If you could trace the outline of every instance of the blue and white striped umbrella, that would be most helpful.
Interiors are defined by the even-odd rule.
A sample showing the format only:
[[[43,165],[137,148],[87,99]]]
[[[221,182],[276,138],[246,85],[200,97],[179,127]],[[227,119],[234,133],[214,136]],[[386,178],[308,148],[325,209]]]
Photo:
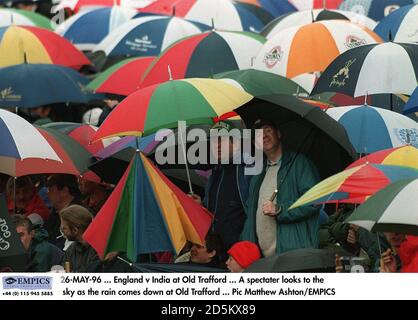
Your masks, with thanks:
[[[345,0],[340,5],[338,9],[343,10],[351,11],[365,15],[366,15],[376,21],[379,21],[392,12],[398,9],[403,6],[409,5],[414,3],[418,3],[418,0]]]
[[[106,57],[117,56],[115,57],[156,56],[173,43],[185,37],[201,33],[210,29],[210,27],[200,23],[188,21],[181,18],[162,16],[148,16],[131,20],[115,30],[110,34],[100,43],[95,47],[94,52],[104,52]]]
[[[135,9],[116,6],[112,7],[100,8],[82,11],[73,16],[58,26],[56,32],[70,41],[80,50],[93,50],[97,44],[101,42],[108,34],[132,18],[137,12]]]
[[[326,111],[327,114],[344,126],[351,142],[357,152],[362,154],[375,152],[380,150],[397,147],[408,144],[418,147],[418,123],[411,119],[398,113],[384,109],[365,105],[361,106],[352,106],[331,108]]]
[[[377,34],[381,36],[385,41],[390,41],[411,43],[418,42],[418,5],[409,5],[401,8],[393,12],[381,20],[374,30]]]

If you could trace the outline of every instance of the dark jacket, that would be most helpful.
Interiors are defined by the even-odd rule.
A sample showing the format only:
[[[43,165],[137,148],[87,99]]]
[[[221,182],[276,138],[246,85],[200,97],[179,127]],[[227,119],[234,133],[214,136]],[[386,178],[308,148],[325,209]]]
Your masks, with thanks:
[[[96,251],[89,245],[83,245],[76,241],[69,246],[65,252],[63,263],[64,268],[65,266],[65,262],[70,262],[70,268],[71,272],[87,272],[91,269],[91,265],[97,265],[100,260],[98,256]]]
[[[281,212],[276,216],[277,226],[277,238],[276,253],[279,254],[290,250],[302,248],[317,248],[319,243],[318,235],[319,227],[319,209],[313,206],[305,206],[289,210],[289,207],[301,196],[319,181],[319,175],[313,163],[303,155],[284,151],[282,155],[280,168],[277,175],[277,185],[279,190],[275,202],[281,206]],[[256,231],[256,215],[258,206],[259,192],[262,183],[266,173],[266,162],[262,173],[252,178],[249,191],[249,197],[246,206],[246,219],[243,231],[241,236],[242,240],[246,240],[258,243]]]

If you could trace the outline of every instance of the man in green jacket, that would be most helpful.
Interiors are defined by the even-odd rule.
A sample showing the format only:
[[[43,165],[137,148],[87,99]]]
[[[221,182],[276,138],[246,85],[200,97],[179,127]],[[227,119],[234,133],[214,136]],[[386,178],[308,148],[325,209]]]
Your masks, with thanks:
[[[246,204],[246,219],[241,238],[257,243],[265,257],[295,249],[311,247],[316,248],[319,243],[319,209],[312,206],[299,207],[292,210],[288,209],[296,200],[319,181],[319,175],[316,168],[305,156],[291,152],[282,149],[281,136],[280,132],[273,122],[265,120],[259,120],[254,125],[254,129],[263,129],[263,135],[256,139],[256,146],[260,148],[262,144],[266,162],[263,171],[251,180],[249,198]]]

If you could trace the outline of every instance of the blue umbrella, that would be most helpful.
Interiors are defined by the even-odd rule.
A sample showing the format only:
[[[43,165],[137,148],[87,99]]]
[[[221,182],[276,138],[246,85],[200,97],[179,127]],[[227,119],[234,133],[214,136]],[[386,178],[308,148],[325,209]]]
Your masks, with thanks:
[[[340,4],[339,9],[343,10],[352,11],[365,15],[371,18],[376,21],[379,21],[392,12],[398,9],[403,6],[409,5],[418,2],[417,0],[345,0]]]
[[[418,19],[418,5],[409,5],[400,8],[382,19],[379,23],[374,30],[382,39],[386,41],[405,42],[418,42],[418,27],[417,23]]]
[[[86,103],[94,98],[103,98],[99,95],[94,95],[85,88],[89,80],[74,70],[63,66],[48,64],[21,64],[0,69],[0,108],[31,108],[49,104],[60,103]]]
[[[297,10],[294,5],[287,1],[267,0],[258,0],[257,2],[259,3],[261,7],[271,14],[274,17],[278,17],[284,14],[290,13],[292,12],[296,12]]]
[[[413,92],[404,107],[403,112],[405,114],[409,114],[414,112],[418,112],[418,86]]]

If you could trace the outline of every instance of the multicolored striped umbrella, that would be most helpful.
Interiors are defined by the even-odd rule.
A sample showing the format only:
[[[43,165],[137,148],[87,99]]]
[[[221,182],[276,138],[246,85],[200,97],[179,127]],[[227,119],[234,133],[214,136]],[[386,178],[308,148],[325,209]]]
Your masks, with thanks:
[[[101,257],[112,251],[125,252],[131,261],[137,261],[138,255],[157,252],[172,252],[177,255],[188,241],[201,245],[212,222],[212,215],[205,209],[181,191],[172,183],[142,154],[136,153],[124,175],[113,192],[82,237],[97,251]]]
[[[418,149],[410,145],[406,145],[400,147],[392,148],[379,151],[368,155],[359,159],[351,164],[348,168],[350,168],[369,163],[391,165],[395,165],[399,166],[410,167],[418,169]]]
[[[234,70],[250,68],[253,60],[256,56],[265,41],[264,37],[252,33],[244,32],[234,32],[212,31],[186,38],[174,44],[158,56],[151,65],[142,80],[141,87],[145,87],[172,79],[179,79],[195,77],[206,77],[210,78],[219,73]]]
[[[418,177],[418,170],[411,168],[399,166],[375,164],[365,164],[345,170],[322,181],[310,189],[291,206],[290,209],[306,205],[341,202],[350,203],[363,203],[367,198],[388,185],[393,182],[408,178],[414,178]]]
[[[85,10],[86,9],[101,7],[109,7],[118,6],[128,8],[133,8],[138,9],[146,6],[150,4],[154,0],[63,0],[56,6],[56,10],[59,10],[67,8],[73,11],[73,12],[77,12],[81,9]]]
[[[324,92],[336,92],[345,94],[354,97],[384,93],[405,94],[410,95],[417,86],[418,72],[418,46],[414,44],[398,43],[390,43],[373,44],[357,47],[343,53],[334,60],[325,70],[316,84],[311,94],[313,95]]]
[[[139,58],[133,58],[124,60],[116,64],[97,75],[95,79],[88,84],[87,88],[96,92],[107,93],[125,96],[127,96],[138,89],[143,75],[155,57],[141,57]]]
[[[366,28],[351,22],[343,20],[326,20],[305,25],[288,28],[277,34],[266,42],[255,59],[254,68],[284,76],[288,78],[292,78],[305,73],[321,71],[325,70],[330,63],[343,52],[355,47],[375,43],[381,42],[380,38],[370,30]]]
[[[26,26],[11,26],[0,28],[0,67],[4,67],[12,65],[21,64],[26,62],[33,63],[58,64],[76,69],[80,69],[84,65],[89,65],[90,61],[76,48],[67,40],[49,30],[36,27]]]
[[[414,43],[418,42],[418,28],[417,24],[418,16],[418,5],[409,5],[400,8],[382,19],[379,23],[374,30],[380,37],[386,41],[392,41],[404,43]]]
[[[380,21],[387,15],[403,6],[409,5],[417,2],[417,0],[345,0],[339,5],[339,9],[344,10],[351,11],[365,15],[369,16],[371,18],[376,21]]]
[[[363,15],[348,11],[316,9],[314,10],[300,11],[278,17],[269,23],[260,33],[268,39],[270,39],[278,33],[287,28],[299,25],[306,25],[314,22],[326,20],[347,20],[361,25],[373,31],[377,23],[373,20]]]
[[[183,38],[201,33],[210,29],[209,26],[196,22],[188,21],[178,17],[154,16],[145,17],[133,19],[116,29],[105,38],[94,48],[94,55],[101,55],[108,60],[113,59],[118,61],[122,58],[144,56],[156,56],[172,44]]]
[[[289,0],[290,4],[291,3],[300,11],[315,9],[337,9],[340,4],[343,0]]]
[[[398,181],[389,185],[370,198],[353,212],[346,222],[354,224],[374,232],[392,232],[413,235],[418,235],[418,178]]]
[[[411,119],[398,113],[384,109],[365,105],[361,106],[351,106],[334,108],[327,110],[327,114],[344,126],[352,144],[358,153],[365,154],[408,144],[418,147],[418,123]]]
[[[238,31],[244,31],[259,32],[269,22],[273,19],[273,16],[263,9],[255,5],[240,3],[228,0],[159,0],[140,10],[140,13],[168,15],[172,15],[212,26],[219,30]]]
[[[248,3],[251,4],[256,5],[262,8],[268,12],[274,17],[278,17],[287,13],[293,12],[297,11],[297,10],[294,5],[292,5],[289,1],[285,0],[278,1],[276,0],[238,0],[238,2]]]
[[[129,135],[147,135],[163,128],[176,128],[179,121],[187,121],[187,125],[213,123],[213,118],[227,113],[251,100],[253,97],[247,93],[235,87],[220,80],[193,78],[191,79],[175,80],[147,87],[137,91],[126,98],[116,107],[100,127],[94,139],[102,139],[107,137]]]
[[[135,9],[114,6],[112,7],[98,8],[90,10],[85,10],[80,12],[66,20],[56,28],[55,32],[67,39],[79,49],[82,50],[93,50],[106,36],[132,18],[137,12]]]
[[[47,18],[37,13],[26,10],[13,9],[7,8],[0,8],[0,27],[6,27],[11,25],[30,26],[34,26],[41,27],[47,29],[52,29],[50,22]]]

